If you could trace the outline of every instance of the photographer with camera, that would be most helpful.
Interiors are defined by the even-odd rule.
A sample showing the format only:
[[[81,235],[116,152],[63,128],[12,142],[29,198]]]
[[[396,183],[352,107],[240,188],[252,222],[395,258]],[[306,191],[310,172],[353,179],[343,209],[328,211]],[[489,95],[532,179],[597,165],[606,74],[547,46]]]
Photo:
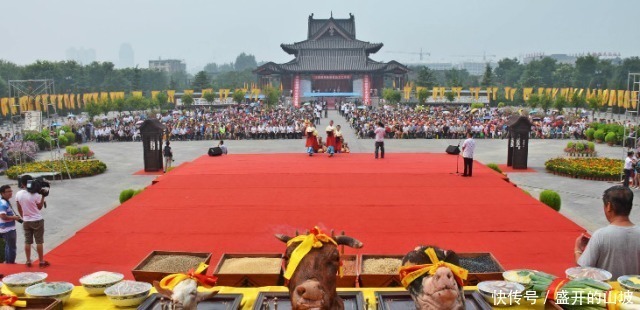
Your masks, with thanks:
[[[1,198],[0,203],[0,237],[5,241],[5,254],[4,263],[9,264],[15,264],[15,261],[17,249],[16,221],[22,223],[20,216],[16,215],[9,201],[12,196],[12,188],[8,185],[2,185],[0,188],[0,194]]]
[[[21,178],[20,183],[21,190],[16,195],[16,202],[18,209],[20,215],[24,221],[23,225],[25,240],[26,267],[32,267],[31,254],[31,246],[35,240],[39,263],[40,268],[48,267],[50,263],[44,260],[43,248],[44,238],[44,220],[42,216],[41,211],[45,203],[45,196],[48,195],[48,182],[39,179],[33,180],[32,176],[26,175]]]

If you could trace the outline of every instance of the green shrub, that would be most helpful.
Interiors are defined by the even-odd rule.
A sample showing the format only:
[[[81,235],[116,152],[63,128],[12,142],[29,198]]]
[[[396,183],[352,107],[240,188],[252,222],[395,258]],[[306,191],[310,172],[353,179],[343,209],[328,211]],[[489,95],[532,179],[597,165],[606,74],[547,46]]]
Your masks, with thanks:
[[[576,143],[574,142],[568,142],[566,148],[570,149],[575,147]]]
[[[135,191],[132,189],[128,189],[124,190],[120,193],[119,200],[121,204],[125,202],[131,198],[135,195]]]
[[[606,143],[611,143],[613,144],[617,142],[617,138],[616,133],[612,132],[608,132],[605,137],[605,139],[604,139]]]
[[[595,144],[592,142],[588,142],[587,144],[587,148],[591,151],[595,151]]]
[[[75,143],[75,139],[76,137],[74,133],[72,132],[66,132],[64,136],[67,138],[69,146],[70,145]]]
[[[579,152],[581,152],[585,150],[585,145],[583,143],[579,142],[577,143],[576,144],[576,150]]]
[[[594,133],[597,131],[593,128],[588,128],[585,132],[585,134],[587,138],[587,139],[592,140],[594,139]]]
[[[82,146],[81,149],[81,153],[84,154],[88,154],[90,152],[90,148],[87,146]]]
[[[594,138],[599,141],[603,141],[605,138],[605,133],[603,129],[597,129],[594,134]]]
[[[502,173],[502,171],[498,166],[497,164],[493,163],[489,163],[488,165],[487,163],[487,167],[499,173]]]
[[[478,109],[484,108],[484,104],[482,103],[472,103],[471,105],[471,109],[477,108]]]
[[[59,145],[60,147],[64,147],[68,145],[69,143],[69,142],[66,136],[62,136],[60,137],[59,138]]]
[[[556,192],[551,190],[545,190],[540,193],[540,197],[539,200],[543,203],[555,210],[559,211],[561,207],[561,199],[560,195]]]
[[[505,106],[505,103],[503,102],[499,102],[497,105],[498,108],[501,108]]]
[[[78,147],[74,146],[66,146],[65,149],[67,154],[71,155],[75,155],[79,153],[79,151]]]

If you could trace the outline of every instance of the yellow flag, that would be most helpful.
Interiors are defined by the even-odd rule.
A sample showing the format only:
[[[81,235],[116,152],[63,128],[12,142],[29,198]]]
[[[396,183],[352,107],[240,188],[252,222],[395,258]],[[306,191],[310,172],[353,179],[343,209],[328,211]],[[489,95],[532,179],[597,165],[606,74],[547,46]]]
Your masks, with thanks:
[[[553,88],[552,93],[552,98],[556,98],[559,91],[559,89],[557,88]]]
[[[167,94],[169,102],[171,103],[175,103],[175,90],[167,90]]]
[[[568,88],[561,88],[560,91],[560,95],[565,98],[569,97],[568,96],[569,90]]]
[[[617,100],[616,91],[617,90],[608,90],[609,98],[608,106],[615,106]]]
[[[135,97],[143,97],[143,95],[142,91],[132,91],[132,96]]]
[[[624,90],[618,90],[617,93],[617,98],[619,108],[624,106]]]
[[[510,94],[510,90],[511,92],[512,87],[505,87],[504,91],[505,93],[505,100],[509,100]]]
[[[533,88],[523,88],[523,97],[524,101],[528,101],[533,91]]]
[[[517,90],[517,88],[513,88],[512,90],[511,88],[510,96],[510,100],[512,101],[514,100],[514,96]]]
[[[493,100],[497,100],[497,97],[499,89],[498,87],[492,87],[492,94]]]
[[[8,104],[10,108],[12,114],[14,115],[18,113],[18,107],[16,105],[15,98],[11,97],[9,98],[8,99]]]
[[[62,109],[63,108],[64,96],[60,94],[58,94],[57,97],[57,105],[58,109]]]
[[[6,116],[8,112],[8,102],[7,98],[0,98],[0,111],[4,117],[5,116]]]
[[[638,95],[639,95],[638,91],[634,91],[630,93],[632,94],[631,95],[630,99],[631,107],[634,109],[636,109],[638,101]]]
[[[211,88],[206,88],[208,89],[203,89],[202,91],[202,95],[204,95],[208,93],[212,93],[213,91],[213,89]]]

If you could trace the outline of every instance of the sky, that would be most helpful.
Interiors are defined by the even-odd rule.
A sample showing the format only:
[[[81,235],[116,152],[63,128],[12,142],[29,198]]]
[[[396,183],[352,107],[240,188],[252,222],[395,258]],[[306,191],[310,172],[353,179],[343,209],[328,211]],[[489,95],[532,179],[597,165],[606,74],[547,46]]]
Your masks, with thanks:
[[[308,16],[313,13],[315,18],[328,18],[333,11],[334,18],[348,18],[350,13],[355,15],[357,39],[384,44],[384,48],[370,58],[380,61],[396,60],[407,63],[419,62],[419,50],[426,52],[423,62],[453,62],[489,60],[496,61],[505,57],[521,57],[528,53],[542,52],[546,54],[597,52],[618,52],[623,57],[640,56],[640,23],[637,0],[419,0],[412,1],[400,0],[233,0],[227,1],[192,0],[1,0],[0,30],[0,58],[23,65],[39,60],[65,60],[67,48],[95,49],[97,61],[110,61],[118,64],[120,45],[128,42],[134,50],[134,63],[143,68],[147,68],[149,59],[183,59],[189,71],[199,71],[209,62],[223,63],[232,62],[239,53],[243,52],[255,55],[258,61],[286,62],[293,58],[280,49],[280,44],[306,40]]]

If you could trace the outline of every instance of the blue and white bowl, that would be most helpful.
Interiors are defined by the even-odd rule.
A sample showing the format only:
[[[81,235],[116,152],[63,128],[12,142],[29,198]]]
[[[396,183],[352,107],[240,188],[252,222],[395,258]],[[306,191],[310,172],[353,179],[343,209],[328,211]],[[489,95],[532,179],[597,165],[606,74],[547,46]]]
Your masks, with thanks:
[[[21,295],[25,293],[25,289],[35,284],[44,282],[48,275],[47,273],[39,272],[22,272],[20,273],[12,274],[7,276],[2,279],[5,286],[10,290],[17,295]]]
[[[41,283],[33,285],[27,288],[25,292],[28,297],[41,298],[53,298],[61,300],[63,304],[67,302],[73,290],[74,286],[72,283],[66,282],[51,282],[49,283]]]
[[[78,280],[89,295],[104,295],[105,289],[116,284],[124,279],[124,275],[119,273],[112,272],[106,271],[100,271],[84,276]]]
[[[124,307],[131,307],[139,305],[147,298],[152,286],[149,283],[126,280],[124,280],[108,288],[104,291],[108,298],[115,306]]]

